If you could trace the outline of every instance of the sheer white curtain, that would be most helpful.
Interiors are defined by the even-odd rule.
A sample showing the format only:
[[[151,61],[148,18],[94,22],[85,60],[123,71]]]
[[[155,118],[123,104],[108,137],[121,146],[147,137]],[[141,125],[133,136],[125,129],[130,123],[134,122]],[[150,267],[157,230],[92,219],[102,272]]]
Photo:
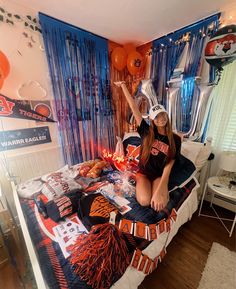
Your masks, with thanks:
[[[213,168],[213,173],[217,172],[220,153],[223,151],[236,151],[236,60],[234,62],[224,67],[221,79],[218,85],[213,89],[211,97],[212,97],[212,104],[211,111],[209,117],[209,122],[207,131],[206,136],[213,138],[212,144],[215,155],[214,167]]]

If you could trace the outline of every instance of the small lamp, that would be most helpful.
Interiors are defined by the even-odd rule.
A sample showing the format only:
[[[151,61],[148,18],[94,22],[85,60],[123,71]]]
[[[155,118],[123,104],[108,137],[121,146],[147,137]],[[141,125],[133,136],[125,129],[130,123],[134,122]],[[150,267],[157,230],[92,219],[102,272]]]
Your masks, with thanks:
[[[229,152],[224,152],[221,154],[220,161],[220,168],[225,171],[229,173],[235,173],[236,171],[236,152],[231,152],[227,151]],[[229,188],[233,187],[232,186],[232,185],[236,185],[236,183],[233,179],[231,174],[229,174],[230,179],[231,179],[229,183]]]

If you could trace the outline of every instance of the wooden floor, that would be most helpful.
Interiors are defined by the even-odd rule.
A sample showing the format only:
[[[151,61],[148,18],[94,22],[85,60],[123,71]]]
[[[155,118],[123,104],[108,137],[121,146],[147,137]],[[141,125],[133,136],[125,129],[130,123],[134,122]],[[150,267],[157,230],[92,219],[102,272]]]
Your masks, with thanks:
[[[197,289],[209,252],[213,242],[217,242],[231,250],[236,251],[236,232],[234,231],[233,236],[229,239],[228,234],[222,225],[218,220],[204,217],[198,217],[197,212],[193,216],[191,221],[182,226],[170,244],[167,249],[167,254],[163,261],[153,273],[146,277],[142,284],[139,287],[139,289]],[[14,266],[9,263],[0,269],[0,289],[31,289],[35,287],[28,282],[24,277],[24,272],[21,270],[25,270],[22,266],[24,262],[25,251],[23,249],[15,251],[17,262],[21,272],[19,273]],[[217,206],[218,212],[219,212],[226,217],[232,218],[234,214]],[[206,214],[212,212],[207,203],[203,206]]]
[[[35,281],[31,265],[29,259],[26,247],[23,240],[23,237],[19,231],[17,235],[15,231],[15,236],[9,235],[7,239],[8,247],[9,248],[8,261],[5,265],[0,268],[0,289],[36,289]],[[15,241],[18,240],[18,242]]]
[[[232,237],[230,239],[227,232],[219,220],[200,216],[199,218],[196,212],[193,216],[191,221],[182,226],[167,248],[167,253],[163,261],[153,273],[146,277],[142,284],[139,287],[139,289],[197,289],[199,282],[201,278],[201,274],[204,269],[207,259],[210,250],[213,242],[216,242],[224,246],[233,251],[236,251],[236,234],[235,229]],[[233,213],[218,207],[216,207],[218,213],[220,213],[222,217],[231,218],[235,217]],[[212,214],[212,210],[207,202],[204,205],[203,212]],[[230,228],[232,222],[227,222]]]

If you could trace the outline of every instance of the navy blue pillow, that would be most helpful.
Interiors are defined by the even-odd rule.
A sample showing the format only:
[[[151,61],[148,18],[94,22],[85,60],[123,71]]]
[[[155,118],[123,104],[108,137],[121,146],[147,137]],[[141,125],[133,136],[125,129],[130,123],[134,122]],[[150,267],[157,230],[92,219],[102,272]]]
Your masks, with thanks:
[[[129,160],[132,160],[138,163],[139,162],[139,158],[141,141],[140,135],[136,132],[132,132],[130,133],[126,133],[123,140],[123,144],[124,148],[125,156],[129,158]]]
[[[178,158],[175,162],[173,166],[170,174],[168,186],[169,190],[173,189],[176,186],[181,186],[181,184],[182,184],[192,176],[193,176],[196,171],[196,168],[194,164],[187,158],[180,154]]]

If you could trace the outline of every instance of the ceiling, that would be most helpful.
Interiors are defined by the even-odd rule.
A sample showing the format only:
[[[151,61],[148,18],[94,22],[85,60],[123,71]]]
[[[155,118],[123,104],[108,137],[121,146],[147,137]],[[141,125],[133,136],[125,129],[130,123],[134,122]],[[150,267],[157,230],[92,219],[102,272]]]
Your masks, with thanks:
[[[225,17],[233,17],[234,22],[236,22],[236,0],[141,0],[58,0],[11,0],[11,2],[28,7],[38,12],[39,11],[94,33],[121,44],[128,43],[133,43],[137,45],[145,43],[155,39],[206,17],[220,11],[226,12]]]

